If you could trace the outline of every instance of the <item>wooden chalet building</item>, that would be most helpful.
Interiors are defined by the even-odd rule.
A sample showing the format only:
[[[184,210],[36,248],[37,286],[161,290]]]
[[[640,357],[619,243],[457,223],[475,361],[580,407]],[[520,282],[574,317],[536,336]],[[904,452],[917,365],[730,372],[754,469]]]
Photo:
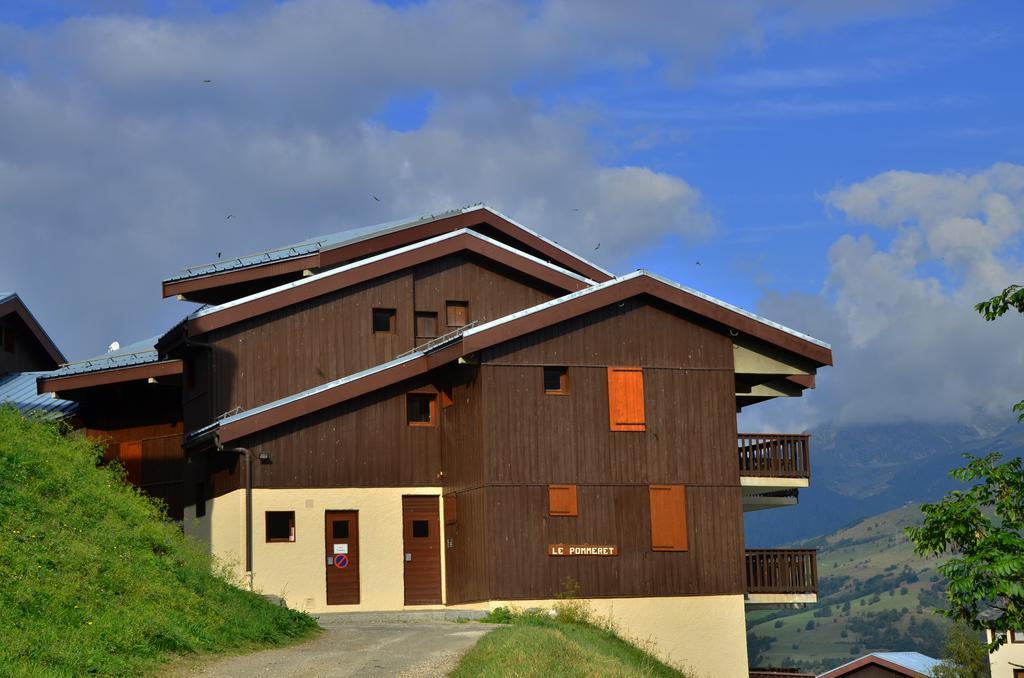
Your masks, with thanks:
[[[138,374],[178,394],[154,404],[139,424],[183,436],[182,514],[185,531],[204,541],[258,591],[283,597],[290,605],[314,612],[548,606],[570,579],[598,613],[612,615],[625,635],[653,642],[657,652],[706,676],[747,676],[745,608],[816,601],[817,576],[813,551],[744,550],[744,512],[792,504],[809,479],[808,436],[737,433],[736,412],[766,399],[800,395],[833,359],[827,344],[645,271],[615,277],[489,208],[478,206],[428,217],[349,231],[241,258],[191,268],[164,282],[164,295],[206,303],[157,340]],[[101,369],[86,383],[71,373],[39,384],[64,396],[103,387],[94,379],[117,370]],[[115,382],[125,389],[141,386],[132,373]]]

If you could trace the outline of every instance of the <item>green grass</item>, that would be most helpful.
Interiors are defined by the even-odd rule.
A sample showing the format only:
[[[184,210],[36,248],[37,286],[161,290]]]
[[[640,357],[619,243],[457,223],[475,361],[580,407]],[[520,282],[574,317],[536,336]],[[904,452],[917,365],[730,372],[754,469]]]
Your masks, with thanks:
[[[210,556],[166,519],[162,507],[125,483],[118,467],[96,467],[101,449],[80,436],[63,432],[57,425],[23,419],[13,408],[0,407],[0,670],[2,676],[136,675],[150,672],[175,655],[232,651],[289,642],[314,632],[318,625],[311,617],[271,603],[216,576]]]
[[[517,613],[492,615],[489,619],[509,625],[483,637],[477,645],[465,655],[451,676],[455,678],[551,676],[583,677],[598,676],[629,677],[685,677],[683,673],[663,663],[644,650],[622,639],[611,630],[582,620],[575,609],[572,614],[553,618],[543,614]]]

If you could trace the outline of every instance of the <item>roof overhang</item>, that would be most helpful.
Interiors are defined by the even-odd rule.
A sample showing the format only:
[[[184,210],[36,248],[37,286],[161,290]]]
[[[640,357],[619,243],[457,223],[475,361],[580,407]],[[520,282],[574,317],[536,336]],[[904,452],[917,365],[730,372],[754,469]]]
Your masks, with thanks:
[[[35,318],[16,293],[0,301],[0,318],[14,313],[27,327],[43,350],[54,362],[55,367],[67,361],[56,345]]]
[[[206,439],[215,432],[221,442],[228,442],[403,381],[495,345],[639,295],[649,295],[722,324],[734,331],[741,331],[800,355],[819,366],[832,364],[831,350],[828,345],[714,299],[668,282],[645,272],[636,273],[585,289],[467,330],[433,349],[408,355],[378,366],[228,417],[192,434],[193,440]]]
[[[350,242],[293,257],[198,276],[164,280],[162,284],[164,297],[179,295],[186,297],[191,293],[284,275],[295,275],[307,270],[323,269],[343,264],[454,231],[487,225],[523,246],[533,250],[540,257],[576,273],[600,282],[613,279],[610,273],[587,261],[485,205],[481,205],[409,222],[400,226]]]
[[[182,360],[172,359],[119,368],[98,370],[57,377],[40,377],[37,381],[37,392],[42,393],[56,393],[107,385],[179,375],[183,371]]]
[[[196,336],[253,317],[274,311],[363,282],[460,252],[471,252],[553,286],[568,293],[587,288],[595,282],[548,263],[467,229],[450,233],[308,277],[236,300],[197,311],[185,320],[187,336]]]
[[[818,678],[837,678],[848,675],[852,672],[867,666],[877,666],[885,668],[895,672],[900,676],[904,676],[908,678],[930,678],[929,674],[925,674],[905,666],[874,655],[867,655],[847,664],[841,666],[824,673],[819,674]]]

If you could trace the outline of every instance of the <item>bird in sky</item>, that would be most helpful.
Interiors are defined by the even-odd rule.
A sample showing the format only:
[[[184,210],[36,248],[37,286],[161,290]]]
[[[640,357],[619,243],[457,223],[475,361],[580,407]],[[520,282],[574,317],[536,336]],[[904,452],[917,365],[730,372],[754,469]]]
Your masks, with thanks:
[[[577,212],[581,210],[578,208],[573,208],[572,207],[571,211]]]
[[[217,252],[217,259],[220,259],[222,256],[222,252]]]
[[[696,260],[695,265],[700,266],[702,265],[700,261],[697,261]]]
[[[228,216],[227,214],[226,220],[229,219],[233,218],[234,215],[233,214],[229,214]]]
[[[598,243],[594,249],[597,250],[600,248],[601,244],[602,243]]]
[[[202,82],[205,84],[210,84],[212,81],[209,79],[204,79]]]
[[[380,198],[378,196],[374,195],[372,197],[376,202],[380,202]]]

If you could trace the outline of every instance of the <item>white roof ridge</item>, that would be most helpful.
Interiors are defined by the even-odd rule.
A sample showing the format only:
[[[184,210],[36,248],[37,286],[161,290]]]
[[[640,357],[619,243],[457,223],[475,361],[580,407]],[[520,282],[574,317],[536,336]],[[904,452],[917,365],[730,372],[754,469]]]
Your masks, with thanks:
[[[458,236],[467,235],[493,245],[590,285],[597,284],[596,281],[522,251],[470,229],[464,228],[435,236],[425,240],[365,258],[294,281],[286,283],[217,305],[201,308],[191,313],[186,319],[190,320],[209,315],[265,297],[302,286],[412,251],[426,247]]]
[[[831,350],[830,344],[726,302],[643,269],[639,269],[630,273],[557,298],[485,323],[466,331],[463,336],[470,336],[495,326],[538,312],[547,308],[559,305],[580,297],[591,294],[641,276],[646,276],[714,304],[799,338]]]

